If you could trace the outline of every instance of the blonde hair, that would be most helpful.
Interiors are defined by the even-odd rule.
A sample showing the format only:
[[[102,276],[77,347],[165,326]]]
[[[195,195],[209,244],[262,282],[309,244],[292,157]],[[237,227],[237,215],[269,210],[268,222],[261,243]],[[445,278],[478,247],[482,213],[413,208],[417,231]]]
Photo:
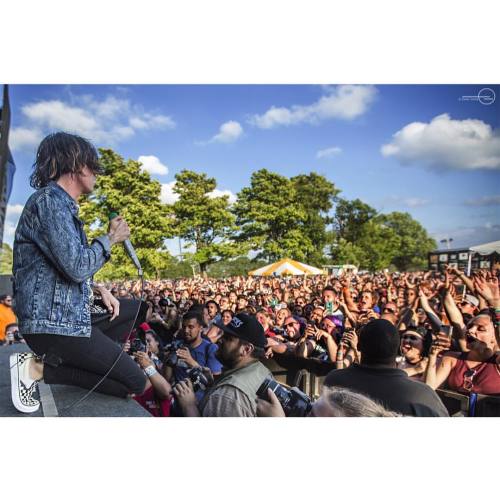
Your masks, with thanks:
[[[328,387],[324,386],[322,396],[336,417],[398,417],[402,415],[388,410],[384,406],[361,394],[342,387],[332,386]]]

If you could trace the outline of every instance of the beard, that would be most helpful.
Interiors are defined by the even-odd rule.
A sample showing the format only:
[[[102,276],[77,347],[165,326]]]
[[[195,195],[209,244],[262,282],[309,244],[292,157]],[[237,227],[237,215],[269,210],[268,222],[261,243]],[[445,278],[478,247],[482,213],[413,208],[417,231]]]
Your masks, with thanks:
[[[232,363],[230,357],[226,355],[222,351],[220,347],[219,348],[215,353],[215,356],[218,361],[222,364],[224,368],[231,368]]]

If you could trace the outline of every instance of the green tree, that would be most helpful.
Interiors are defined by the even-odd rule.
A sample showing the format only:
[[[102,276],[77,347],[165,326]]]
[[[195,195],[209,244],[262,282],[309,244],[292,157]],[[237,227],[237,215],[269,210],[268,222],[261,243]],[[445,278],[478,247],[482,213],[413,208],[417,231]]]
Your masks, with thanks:
[[[181,259],[174,257],[167,267],[160,271],[160,279],[169,279],[186,278],[193,277],[193,265],[197,273],[199,267],[188,254]]]
[[[303,174],[290,178],[295,188],[298,203],[301,205],[305,212],[306,216],[303,226],[303,231],[311,242],[313,247],[311,251],[305,254],[305,259],[307,263],[314,265],[320,265],[325,263],[324,248],[331,240],[331,235],[327,231],[327,226],[333,222],[332,218],[327,215],[332,208],[335,200],[340,190],[335,187],[334,183],[328,181],[325,177],[314,172],[307,174]]]
[[[383,217],[378,216],[371,219],[362,225],[356,246],[362,249],[363,255],[363,259],[361,263],[361,267],[373,272],[381,269],[388,268],[398,251],[400,238],[393,229],[385,225]]]
[[[425,229],[419,222],[412,218],[410,214],[405,212],[393,212],[382,216],[383,223],[397,234],[399,238],[399,242],[396,254],[391,262],[401,271],[421,269],[427,267],[427,253],[437,248],[436,241],[430,237]]]
[[[255,261],[246,256],[240,256],[234,259],[224,259],[210,265],[207,271],[208,275],[215,278],[223,278],[235,276],[245,276],[252,270],[266,265],[266,262],[257,260]]]
[[[332,244],[332,258],[335,264],[352,264],[361,267],[365,260],[365,254],[362,248],[340,237],[336,242]]]
[[[358,199],[352,200],[339,199],[336,207],[334,219],[334,228],[338,239],[342,238],[348,242],[355,244],[359,238],[364,224],[377,215],[377,212],[374,208]]]
[[[1,251],[0,260],[0,275],[12,275],[13,259],[13,251],[11,247],[7,243],[3,243]]]
[[[288,257],[299,260],[303,260],[314,251],[314,245],[304,229],[304,225],[307,220],[307,214],[302,204],[298,202],[297,192],[294,183],[288,178],[262,168],[251,175],[251,185],[242,189],[233,208],[240,231],[236,240],[247,243],[250,249],[258,251],[257,259],[262,258],[272,260]]]
[[[164,240],[173,236],[173,216],[169,207],[160,202],[161,184],[151,178],[149,173],[141,171],[141,164],[133,160],[125,160],[111,149],[100,149],[100,160],[105,172],[98,177],[93,193],[80,199],[80,215],[85,224],[85,229],[90,239],[108,231],[108,217],[111,212],[117,212],[125,218],[131,230],[131,240],[147,277],[155,277],[171,263],[171,257],[164,245]],[[112,259],[96,275],[97,280],[106,280],[133,277],[137,272],[121,245],[115,245],[112,249]]]
[[[219,258],[226,258],[234,256],[243,251],[242,247],[230,239],[236,229],[234,216],[229,209],[229,201],[228,196],[212,197],[208,195],[217,187],[215,179],[193,171],[183,170],[175,176],[176,181],[173,191],[179,195],[179,199],[172,206],[177,228],[176,233],[186,242],[194,246],[194,260],[199,263],[201,271],[205,272],[208,265],[214,262]]]

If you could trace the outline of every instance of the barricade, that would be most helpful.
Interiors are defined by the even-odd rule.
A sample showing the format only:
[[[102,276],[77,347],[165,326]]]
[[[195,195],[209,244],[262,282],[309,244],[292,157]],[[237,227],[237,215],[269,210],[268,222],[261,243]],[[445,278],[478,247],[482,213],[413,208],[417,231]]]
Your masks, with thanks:
[[[335,368],[334,364],[306,358],[299,358],[292,355],[282,354],[275,354],[274,358],[266,359],[263,362],[273,374],[274,378],[280,383],[289,387],[296,386],[313,400],[317,399],[320,395],[325,377],[329,372]],[[437,393],[452,417],[500,417],[500,396],[491,396],[476,394],[468,395],[445,389],[437,389]]]

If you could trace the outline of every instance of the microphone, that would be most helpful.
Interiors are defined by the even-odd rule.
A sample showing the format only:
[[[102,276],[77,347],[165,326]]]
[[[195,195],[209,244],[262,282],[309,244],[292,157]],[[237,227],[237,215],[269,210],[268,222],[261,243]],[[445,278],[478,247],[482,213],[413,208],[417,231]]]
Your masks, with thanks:
[[[125,239],[123,243],[125,250],[136,267],[138,271],[139,276],[142,276],[143,274],[142,268],[134,249],[129,239]],[[109,215],[109,219],[110,221],[118,216],[118,212],[111,212]]]

